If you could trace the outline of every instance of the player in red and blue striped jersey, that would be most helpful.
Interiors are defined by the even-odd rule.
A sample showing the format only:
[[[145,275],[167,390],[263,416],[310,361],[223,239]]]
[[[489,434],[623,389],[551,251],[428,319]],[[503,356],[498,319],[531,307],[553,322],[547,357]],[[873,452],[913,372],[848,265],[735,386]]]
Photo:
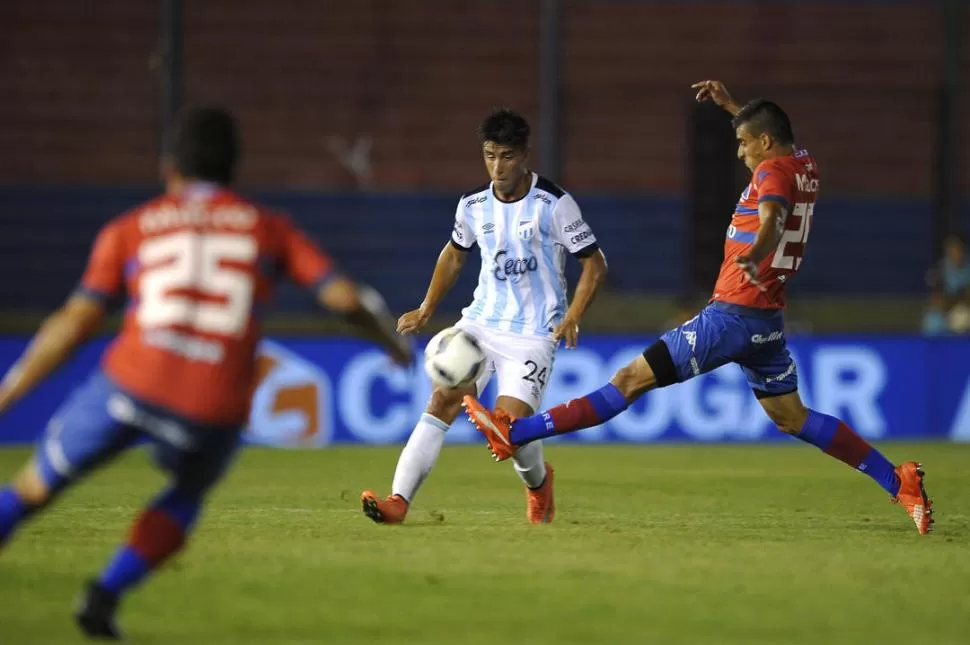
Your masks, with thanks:
[[[752,178],[737,205],[726,234],[724,258],[711,301],[697,316],[667,333],[614,376],[611,382],[593,393],[529,417],[513,419],[500,411],[491,413],[472,397],[464,397],[470,419],[487,439],[496,459],[503,460],[520,446],[531,441],[598,425],[616,416],[649,390],[679,383],[731,362],[740,366],[767,415],[780,430],[817,447],[870,477],[906,509],[921,535],[933,527],[932,504],[925,492],[921,465],[911,460],[896,466],[838,418],[807,408],[799,396],[796,366],[788,350],[784,332],[785,286],[801,265],[810,232],[819,186],[817,163],[807,151],[796,146],[789,118],[777,104],[759,99],[740,107],[719,81],[703,81],[694,85],[699,101],[710,99],[732,114],[738,142],[738,156],[752,172]]]

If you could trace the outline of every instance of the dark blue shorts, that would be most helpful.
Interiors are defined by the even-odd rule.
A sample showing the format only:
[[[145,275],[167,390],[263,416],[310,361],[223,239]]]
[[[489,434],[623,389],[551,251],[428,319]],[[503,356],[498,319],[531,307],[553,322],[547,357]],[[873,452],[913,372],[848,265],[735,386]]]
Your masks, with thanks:
[[[730,363],[736,363],[743,369],[749,385],[758,395],[779,395],[797,390],[797,371],[785,341],[783,313],[779,310],[756,310],[723,303],[711,303],[693,318],[680,326],[665,333],[661,338],[668,348],[677,372],[678,383]]]
[[[220,479],[233,460],[241,441],[241,429],[205,426],[189,422],[154,406],[139,402],[122,391],[99,369],[72,394],[51,419],[38,447],[36,462],[43,478],[51,490],[58,490],[78,477],[104,463],[137,443],[147,440],[156,463],[172,475],[174,486],[187,494],[202,495]]]

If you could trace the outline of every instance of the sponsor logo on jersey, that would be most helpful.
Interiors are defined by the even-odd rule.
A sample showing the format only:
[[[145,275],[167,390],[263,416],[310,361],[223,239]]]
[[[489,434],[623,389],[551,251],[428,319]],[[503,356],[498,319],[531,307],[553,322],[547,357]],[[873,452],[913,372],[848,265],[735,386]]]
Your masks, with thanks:
[[[548,205],[551,205],[551,200],[547,194],[543,193],[536,193],[533,199],[537,199],[542,201]]]
[[[696,332],[692,331],[682,330],[682,333],[692,352],[696,351]]]
[[[586,225],[584,220],[582,218],[575,220],[563,228],[563,232],[570,233],[578,230]]]
[[[783,331],[777,330],[779,331],[774,331],[767,335],[757,334],[753,335],[750,340],[755,344],[763,344],[780,340],[784,337]]]
[[[515,257],[509,256],[507,250],[499,250],[494,257],[494,261],[493,274],[497,280],[504,282],[510,280],[516,283],[524,275],[530,272],[534,272],[538,270],[538,262],[534,254],[527,257]]]
[[[487,199],[487,195],[483,195],[479,197],[475,197],[468,199],[465,203],[465,209],[479,203],[485,202]]]
[[[579,233],[571,237],[569,241],[573,244],[576,244],[593,236],[593,231],[587,230]]]
[[[488,234],[493,232],[495,227],[494,223],[488,222],[490,223],[485,223],[482,227],[482,233],[484,234]]]

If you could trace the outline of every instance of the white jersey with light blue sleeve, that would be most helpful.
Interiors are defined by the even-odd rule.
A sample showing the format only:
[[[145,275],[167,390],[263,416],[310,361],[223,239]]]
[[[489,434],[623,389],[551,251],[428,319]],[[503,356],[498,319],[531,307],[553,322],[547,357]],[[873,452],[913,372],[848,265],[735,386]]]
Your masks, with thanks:
[[[490,183],[463,194],[458,204],[451,241],[459,250],[470,251],[477,245],[481,253],[481,269],[473,300],[462,312],[463,317],[488,328],[524,335],[549,337],[566,311],[565,253],[570,253],[577,257],[587,257],[598,250],[597,241],[573,197],[551,181],[532,172],[532,185],[527,194],[515,202],[503,202],[495,197]]]

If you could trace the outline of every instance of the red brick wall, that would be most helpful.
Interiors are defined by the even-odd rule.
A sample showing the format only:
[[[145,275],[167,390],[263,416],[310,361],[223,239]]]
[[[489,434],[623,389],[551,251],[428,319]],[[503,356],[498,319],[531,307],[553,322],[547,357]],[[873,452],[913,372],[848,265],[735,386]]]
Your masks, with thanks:
[[[931,190],[940,45],[939,10],[934,3],[868,4],[616,2],[565,0],[564,181],[570,188],[681,193],[685,179],[689,83],[700,78],[721,77],[744,96],[765,95],[777,99],[792,115],[798,139],[820,157],[827,194],[920,196]],[[234,105],[246,129],[247,156],[242,179],[248,184],[311,187],[347,187],[356,181],[333,152],[340,142],[371,140],[369,183],[380,189],[455,189],[471,185],[483,178],[474,131],[480,117],[495,105],[512,105],[534,120],[537,115],[538,3],[515,0],[425,0],[409,3],[369,0],[337,3],[312,0],[209,0],[186,3],[186,95],[192,102],[219,101]],[[155,0],[103,0],[99,2],[5,0],[0,7],[0,171],[5,182],[149,182],[155,178],[157,84],[150,68],[158,24]],[[961,151],[970,149],[970,126],[962,124]],[[961,180],[970,189],[970,171]]]
[[[95,3],[72,0],[3,0],[0,4],[0,181],[7,183],[27,182],[48,183],[146,183],[157,177],[156,86],[151,67],[157,29],[156,2],[141,0],[99,0]]]

